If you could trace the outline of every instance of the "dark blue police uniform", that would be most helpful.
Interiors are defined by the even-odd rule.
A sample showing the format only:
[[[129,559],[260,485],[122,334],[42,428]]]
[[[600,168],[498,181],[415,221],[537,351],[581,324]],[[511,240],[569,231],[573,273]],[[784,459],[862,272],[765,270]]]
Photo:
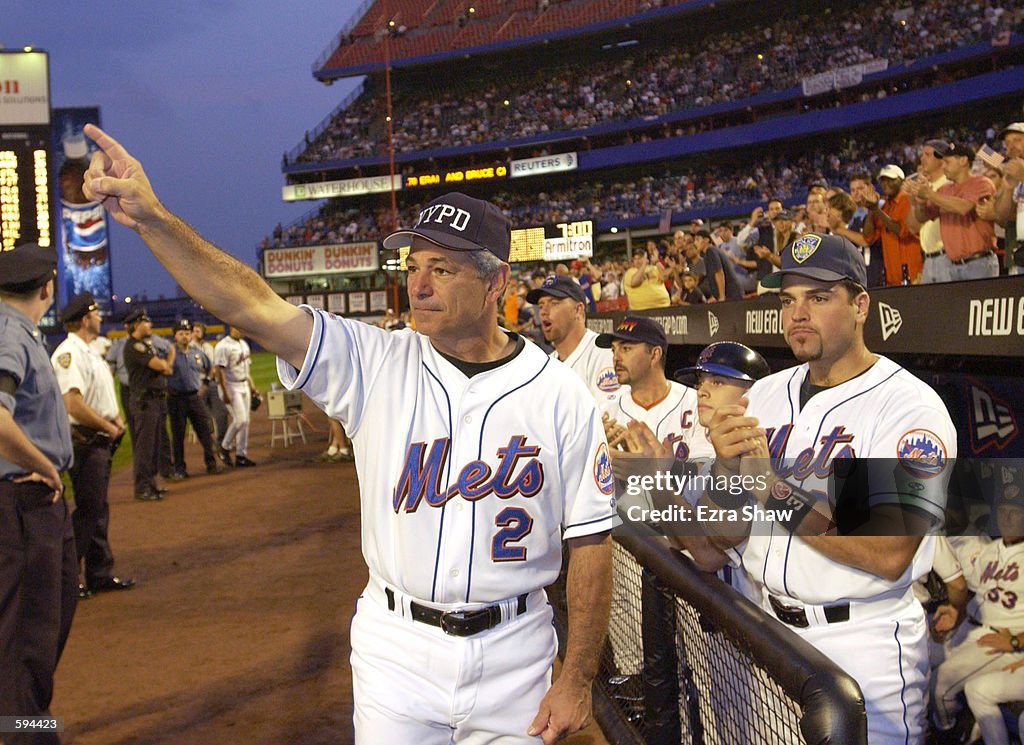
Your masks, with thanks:
[[[53,501],[53,488],[36,481],[18,481],[30,472],[0,454],[0,688],[0,716],[32,717],[49,715],[55,669],[68,636],[77,600],[77,558],[69,506],[63,497]],[[0,302],[0,405],[21,432],[59,471],[70,468],[73,455],[68,416],[41,334],[33,321],[10,304]],[[55,256],[32,244],[25,244],[0,254],[0,293],[27,298],[54,277]],[[27,743],[59,743],[59,734],[4,734],[7,745]],[[15,459],[18,454],[11,450],[0,450]]]

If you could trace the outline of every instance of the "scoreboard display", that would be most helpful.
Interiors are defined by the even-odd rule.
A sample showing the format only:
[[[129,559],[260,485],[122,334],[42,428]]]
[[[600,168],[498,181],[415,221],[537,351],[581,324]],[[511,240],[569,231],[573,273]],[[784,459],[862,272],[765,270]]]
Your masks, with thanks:
[[[51,195],[53,191],[49,161],[49,147],[50,131],[48,126],[4,127],[0,132],[0,248],[7,250],[22,242],[36,242],[42,247],[53,246],[53,233]]]
[[[51,140],[48,56],[45,52],[26,47],[22,50],[0,50],[0,249],[7,250],[22,242],[35,242],[44,247],[54,246],[52,171],[50,165]]]

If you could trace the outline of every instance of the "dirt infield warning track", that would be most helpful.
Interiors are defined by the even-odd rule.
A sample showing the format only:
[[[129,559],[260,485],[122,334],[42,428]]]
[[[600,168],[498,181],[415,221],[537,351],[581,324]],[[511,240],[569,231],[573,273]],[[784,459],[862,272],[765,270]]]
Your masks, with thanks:
[[[125,743],[352,743],[349,626],[355,602],[368,577],[360,550],[358,489],[352,464],[321,464],[313,460],[326,446],[326,418],[307,401],[305,413],[320,432],[306,432],[309,443],[269,449],[270,425],[263,408],[254,415],[249,456],[260,465],[167,485],[172,490],[162,502],[137,502],[132,497],[130,467],[115,474],[110,491],[112,544],[118,575],[134,577],[139,584],[133,590],[101,594],[79,603],[70,638],[57,672],[53,714],[65,718],[64,742],[79,745]],[[204,474],[199,445],[187,444],[186,459],[193,474]],[[605,742],[594,725],[566,742],[576,745]]]

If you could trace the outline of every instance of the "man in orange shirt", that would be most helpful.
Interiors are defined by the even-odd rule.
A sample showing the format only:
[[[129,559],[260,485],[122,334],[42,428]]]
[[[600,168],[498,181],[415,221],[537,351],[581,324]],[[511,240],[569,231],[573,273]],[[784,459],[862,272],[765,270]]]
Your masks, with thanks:
[[[883,206],[879,207],[877,201],[867,205],[868,215],[862,232],[869,243],[873,242],[877,236],[881,236],[886,285],[918,284],[923,267],[923,261],[920,242],[917,236],[909,230],[907,219],[911,209],[910,198],[901,191],[905,178],[904,172],[898,165],[890,164],[880,170],[878,180],[885,198]]]

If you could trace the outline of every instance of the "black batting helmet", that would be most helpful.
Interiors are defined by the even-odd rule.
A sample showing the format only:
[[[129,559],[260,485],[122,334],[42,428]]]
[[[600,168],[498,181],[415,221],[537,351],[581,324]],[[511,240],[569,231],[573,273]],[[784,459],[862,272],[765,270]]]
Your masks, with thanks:
[[[711,344],[702,351],[695,366],[677,370],[674,376],[677,381],[692,386],[698,374],[704,372],[744,381],[753,382],[766,376],[771,372],[768,364],[760,354],[746,346],[736,342],[724,341]]]

